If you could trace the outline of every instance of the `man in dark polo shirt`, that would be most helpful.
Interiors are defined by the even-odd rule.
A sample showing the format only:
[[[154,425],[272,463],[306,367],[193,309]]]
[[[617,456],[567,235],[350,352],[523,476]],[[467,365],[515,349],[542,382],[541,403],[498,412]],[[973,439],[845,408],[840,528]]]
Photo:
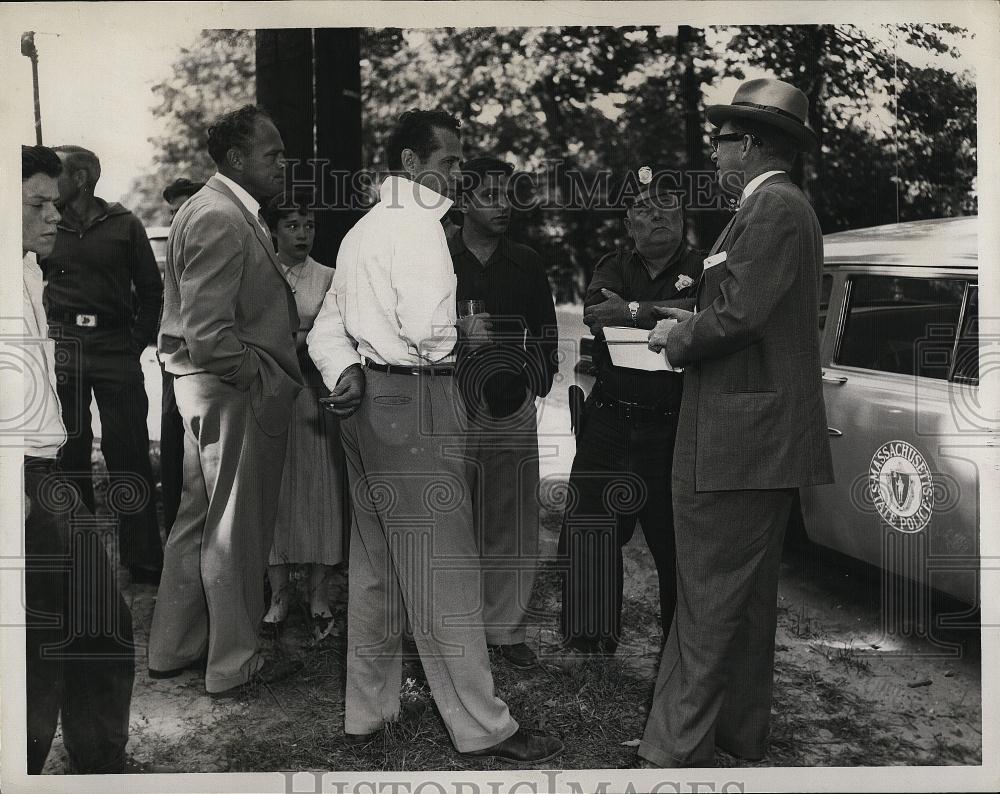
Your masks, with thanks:
[[[483,614],[488,645],[512,666],[523,669],[535,665],[535,655],[525,642],[526,614],[536,571],[540,506],[538,500],[539,460],[535,398],[548,394],[558,368],[556,316],[550,287],[541,257],[533,250],[506,237],[511,213],[507,192],[512,166],[493,157],[479,157],[462,164],[464,224],[448,241],[457,277],[457,300],[482,300],[492,323],[491,343],[469,352],[459,350],[458,379],[469,417],[468,449],[475,535],[482,561]]]
[[[148,403],[139,356],[155,336],[163,289],[153,253],[142,223],[123,206],[95,197],[94,190],[100,175],[100,162],[94,153],[77,146],[55,147],[65,170],[59,178],[59,206],[62,214],[53,251],[42,263],[47,282],[44,295],[51,336],[55,341],[58,388],[68,439],[61,453],[61,467],[76,484],[87,507],[94,511],[94,496],[91,478],[91,393],[96,397],[101,420],[101,446],[109,474],[109,507],[117,514],[120,557],[136,583],[157,584],[164,560],[156,514],[147,425]]]
[[[585,404],[570,481],[571,500],[565,513],[558,554],[569,567],[564,581],[561,623],[565,647],[572,654],[614,654],[620,639],[623,590],[622,546],[629,541],[639,521],[659,574],[661,625],[665,637],[675,608],[675,554],[670,486],[671,464],[684,376],[679,373],[622,368],[613,365],[603,333],[604,326],[654,327],[660,317],[653,312],[653,306],[692,307],[692,288],[701,274],[704,253],[693,249],[685,241],[683,208],[679,196],[668,192],[666,174],[644,167],[628,177],[621,191],[626,210],[625,228],[633,244],[602,258],[597,264],[585,298],[584,320],[594,335],[593,359],[597,381]]]

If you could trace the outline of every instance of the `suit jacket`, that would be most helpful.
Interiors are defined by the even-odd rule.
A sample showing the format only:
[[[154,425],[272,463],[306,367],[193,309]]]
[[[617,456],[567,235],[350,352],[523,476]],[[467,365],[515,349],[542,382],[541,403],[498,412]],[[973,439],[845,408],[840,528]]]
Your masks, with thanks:
[[[278,435],[287,428],[294,399],[302,387],[302,379],[295,348],[295,335],[299,321],[294,299],[268,235],[227,186],[214,176],[201,190],[185,203],[172,222],[167,244],[167,258],[164,279],[164,301],[157,345],[166,370],[178,376],[200,372],[210,372],[240,391],[250,391],[252,409],[261,428],[269,435]]]
[[[833,475],[822,390],[817,316],[823,254],[821,230],[816,215],[803,194],[784,173],[767,180],[751,192],[710,252],[725,260],[706,268],[697,293],[697,314],[677,325],[667,337],[666,350],[670,364],[686,367],[680,424],[693,424],[696,447],[696,487],[699,491],[788,488],[833,482]]]

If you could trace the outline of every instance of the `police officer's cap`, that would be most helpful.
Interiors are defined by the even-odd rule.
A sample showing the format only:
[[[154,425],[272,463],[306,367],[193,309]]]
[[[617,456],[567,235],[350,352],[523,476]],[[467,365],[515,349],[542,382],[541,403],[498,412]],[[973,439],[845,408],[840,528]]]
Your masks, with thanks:
[[[653,205],[663,208],[681,209],[683,205],[681,198],[683,190],[682,176],[679,170],[649,165],[643,165],[637,168],[629,170],[621,182],[618,192],[618,204],[627,211],[638,205]]]

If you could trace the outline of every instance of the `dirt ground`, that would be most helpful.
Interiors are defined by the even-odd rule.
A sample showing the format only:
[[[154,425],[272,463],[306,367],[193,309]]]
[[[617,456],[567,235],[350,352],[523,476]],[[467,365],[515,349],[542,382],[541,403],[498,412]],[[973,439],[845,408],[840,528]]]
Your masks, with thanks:
[[[780,591],[771,751],[759,766],[977,765],[982,762],[982,713],[978,625],[946,629],[927,626],[962,607],[945,603],[924,604],[921,613],[886,616],[881,606],[886,585],[876,571],[814,546],[789,545],[784,558]],[[392,755],[388,747],[357,756],[337,756],[336,742],[342,729],[346,580],[342,571],[331,585],[338,608],[338,635],[318,646],[310,639],[305,621],[292,619],[280,641],[281,649],[307,659],[302,680],[285,689],[261,693],[248,701],[216,701],[205,694],[201,677],[192,671],[170,680],[151,681],[146,674],[145,644],[155,597],[155,587],[125,585],[125,596],[133,611],[138,649],[129,748],[135,760],[178,772],[269,771],[276,769],[359,768],[435,769],[452,756],[439,721],[418,716],[406,747],[416,747],[429,734],[426,758],[415,752]],[[635,765],[631,744],[640,737],[659,657],[655,570],[639,532],[626,549],[625,639],[612,668],[583,671],[577,681],[542,668],[533,678],[496,671],[499,695],[536,715],[536,725],[572,739],[580,713],[609,707],[606,687],[613,684],[617,706],[629,714],[618,713],[604,745],[582,747],[562,759],[566,768],[621,768]],[[315,734],[291,732],[277,757],[263,758],[253,743],[256,728],[271,721],[276,729],[307,720],[305,708],[311,708],[308,720],[321,720],[325,755],[302,745],[320,741]],[[543,655],[557,639],[558,589],[553,571],[540,575],[535,598],[544,618],[530,633],[529,640]],[[430,696],[417,678],[404,682],[404,702],[414,706],[417,714],[433,713]],[[543,529],[543,555],[552,557],[557,537],[558,513],[550,513]],[[548,700],[550,718],[537,716],[535,700],[551,688],[579,706]],[[57,774],[69,770],[58,736],[44,771]],[[736,759],[719,756],[719,766],[746,766]]]

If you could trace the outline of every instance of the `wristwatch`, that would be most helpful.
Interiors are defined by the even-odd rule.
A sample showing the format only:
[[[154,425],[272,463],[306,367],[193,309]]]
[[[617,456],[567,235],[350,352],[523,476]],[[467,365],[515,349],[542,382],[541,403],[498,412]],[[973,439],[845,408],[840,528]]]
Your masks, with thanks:
[[[630,314],[631,319],[633,326],[637,326],[637,318],[639,307],[639,303],[636,301],[632,301],[627,304],[627,308]]]

